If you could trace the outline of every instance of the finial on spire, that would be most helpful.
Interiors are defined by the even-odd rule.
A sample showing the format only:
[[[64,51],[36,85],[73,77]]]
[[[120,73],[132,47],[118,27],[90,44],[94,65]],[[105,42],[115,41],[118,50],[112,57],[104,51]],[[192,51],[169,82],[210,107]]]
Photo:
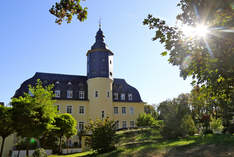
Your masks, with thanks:
[[[99,18],[99,29],[101,29],[101,18]]]

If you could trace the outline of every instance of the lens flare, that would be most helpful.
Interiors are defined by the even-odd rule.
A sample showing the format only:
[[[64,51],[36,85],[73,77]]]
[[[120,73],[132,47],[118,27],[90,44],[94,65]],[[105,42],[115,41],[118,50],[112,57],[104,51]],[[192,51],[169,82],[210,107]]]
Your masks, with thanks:
[[[202,37],[207,37],[205,36],[209,33],[208,26],[201,24],[197,25],[195,27],[186,25],[183,25],[181,28],[181,30],[186,37],[190,37],[192,38],[197,37],[201,38]]]

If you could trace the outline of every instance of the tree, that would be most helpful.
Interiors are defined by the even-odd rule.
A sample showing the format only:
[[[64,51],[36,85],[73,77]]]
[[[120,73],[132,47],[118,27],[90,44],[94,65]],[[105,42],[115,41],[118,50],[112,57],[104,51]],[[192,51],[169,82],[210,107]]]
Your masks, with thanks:
[[[195,133],[196,129],[194,122],[191,115],[189,100],[189,95],[187,94],[181,94],[176,98],[172,100],[167,100],[161,103],[160,104],[158,108],[159,113],[160,113],[159,117],[164,121],[161,131],[162,136],[169,138],[183,137],[187,135],[192,135]]]
[[[146,105],[148,104],[144,105],[144,112],[147,114],[151,114],[154,119],[158,119],[158,114],[156,110],[155,109],[155,105]]]
[[[87,7],[82,7],[81,3],[80,5],[80,0],[60,0],[60,1],[58,4],[56,1],[55,6],[54,4],[50,10],[49,10],[52,15],[56,16],[56,18],[55,22],[59,24],[62,24],[63,21],[67,21],[67,23],[70,23],[72,20],[73,16],[75,16],[76,15],[78,20],[80,21],[84,21],[87,17]],[[86,0],[81,0],[84,1]]]
[[[74,135],[77,134],[77,130],[76,127],[77,123],[76,121],[70,114],[64,113],[65,114],[60,114],[55,117],[55,121],[54,124],[56,128],[55,129],[55,133],[59,138],[59,150],[61,154],[62,151],[62,138],[64,137],[69,138]]]
[[[19,98],[13,98],[11,102],[13,115],[13,117],[12,115],[13,121],[17,122],[14,126],[17,133],[20,137],[34,138],[38,139],[41,136],[47,131],[53,128],[52,124],[56,115],[56,110],[54,105],[54,100],[52,100],[53,96],[54,95],[52,90],[53,86],[54,85],[48,85],[50,86],[43,87],[41,80],[37,80],[36,86],[29,86],[29,90],[31,94],[31,95],[28,93],[24,93],[24,97],[20,96]],[[28,155],[28,148],[27,150],[27,157]]]
[[[93,150],[97,150],[98,153],[105,152],[112,150],[114,147],[114,143],[116,135],[115,124],[115,122],[107,117],[103,120],[98,119],[95,121],[91,121],[87,124],[86,129],[86,134],[90,134],[90,136],[87,136],[87,141],[88,145],[90,145]]]
[[[14,133],[14,126],[13,128],[14,124],[12,118],[12,109],[13,108],[7,107],[0,105],[0,127],[1,125],[0,134],[1,138],[2,136],[2,141],[0,153],[0,157],[2,157],[4,146],[5,140],[7,137],[13,133]]]
[[[192,84],[197,85],[210,91],[208,97],[214,97],[216,101],[221,105],[223,117],[225,121],[225,125],[229,126],[229,121],[231,117],[231,114],[234,110],[234,63],[234,47],[233,43],[234,39],[233,31],[231,29],[234,24],[233,7],[233,0],[198,0],[194,1],[190,0],[180,0],[177,6],[181,8],[181,13],[177,15],[177,26],[168,26],[165,21],[150,15],[143,21],[144,25],[148,25],[150,29],[156,29],[156,33],[152,40],[158,40],[165,45],[166,51],[161,54],[164,56],[169,52],[169,63],[180,67],[180,76],[185,79],[189,76],[192,76],[193,80]]]

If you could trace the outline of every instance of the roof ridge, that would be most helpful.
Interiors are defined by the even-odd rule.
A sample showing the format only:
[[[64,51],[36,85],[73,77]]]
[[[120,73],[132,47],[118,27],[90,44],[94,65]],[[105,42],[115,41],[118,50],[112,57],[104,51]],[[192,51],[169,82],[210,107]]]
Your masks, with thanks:
[[[36,72],[35,75],[45,74],[48,75],[60,75],[73,76],[79,76],[86,77],[88,76],[82,75],[77,75],[67,74],[53,73],[40,72]]]

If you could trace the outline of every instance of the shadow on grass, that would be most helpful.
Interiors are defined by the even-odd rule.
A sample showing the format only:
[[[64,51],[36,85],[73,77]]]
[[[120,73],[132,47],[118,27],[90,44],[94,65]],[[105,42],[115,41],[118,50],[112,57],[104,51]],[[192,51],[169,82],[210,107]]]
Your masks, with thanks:
[[[169,150],[164,156],[165,157],[233,157],[234,155],[234,146],[228,146],[211,144],[210,145],[206,145],[198,146],[200,145],[194,146],[196,145],[191,145],[185,146],[175,147]]]

